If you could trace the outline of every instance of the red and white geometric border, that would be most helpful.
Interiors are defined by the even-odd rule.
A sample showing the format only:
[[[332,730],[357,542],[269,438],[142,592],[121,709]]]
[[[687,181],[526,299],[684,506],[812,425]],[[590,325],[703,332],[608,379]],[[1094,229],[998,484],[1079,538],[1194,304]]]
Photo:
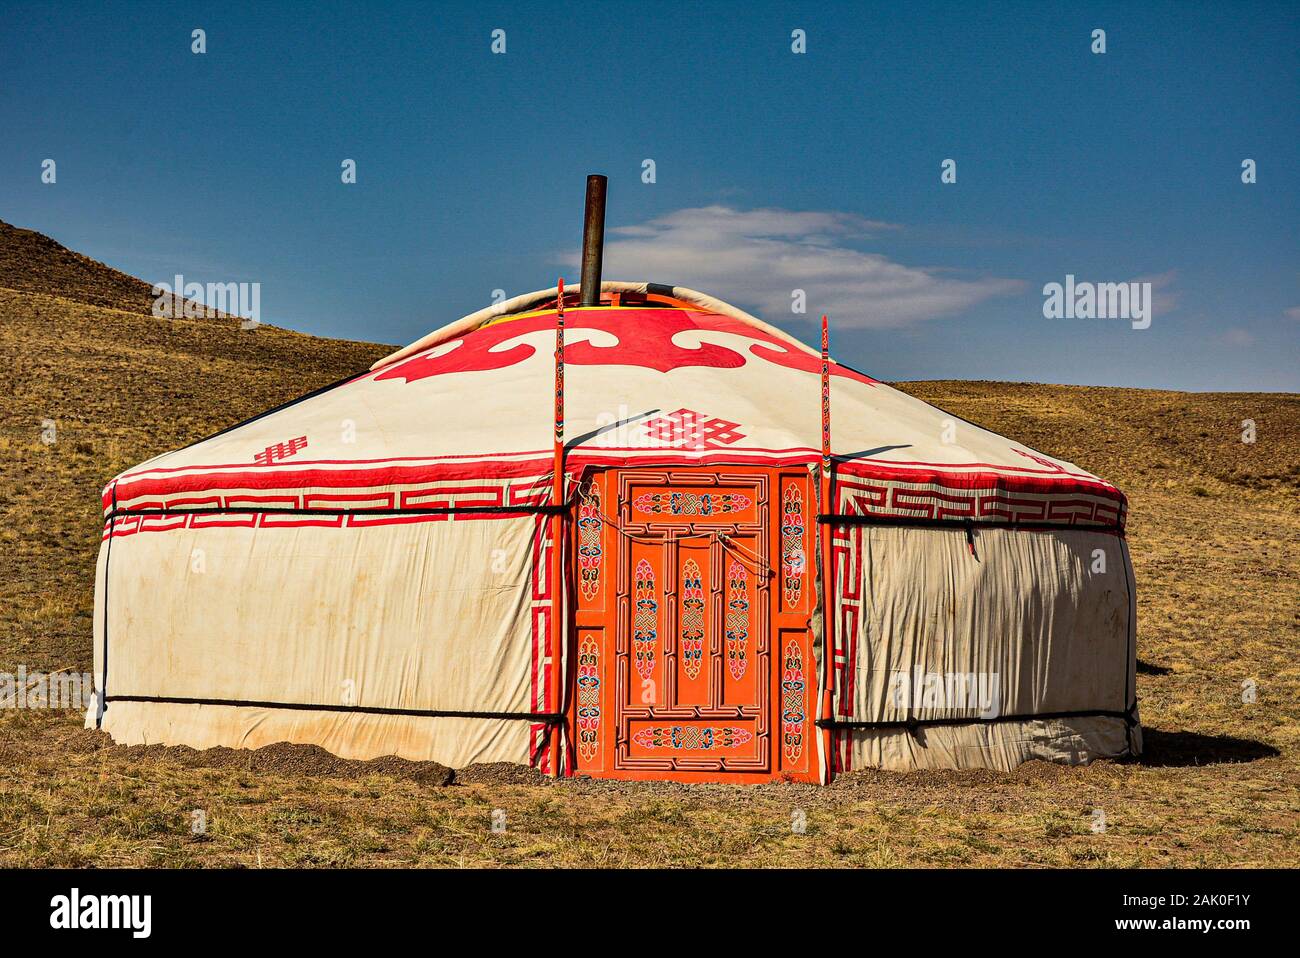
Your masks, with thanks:
[[[992,476],[988,485],[964,487],[934,482],[921,483],[842,476],[836,482],[838,513],[897,519],[1046,523],[1068,526],[1122,526],[1126,510],[1123,496],[1109,489],[1092,490],[1074,485],[1067,491],[1010,491]]]

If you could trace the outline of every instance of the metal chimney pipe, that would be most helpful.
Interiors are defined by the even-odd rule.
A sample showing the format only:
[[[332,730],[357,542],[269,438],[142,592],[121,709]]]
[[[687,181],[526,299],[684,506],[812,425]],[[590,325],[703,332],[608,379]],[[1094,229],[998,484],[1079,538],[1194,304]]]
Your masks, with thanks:
[[[587,176],[583,239],[581,281],[581,306],[594,306],[599,305],[603,254],[604,227],[607,185],[607,177],[598,173]]]

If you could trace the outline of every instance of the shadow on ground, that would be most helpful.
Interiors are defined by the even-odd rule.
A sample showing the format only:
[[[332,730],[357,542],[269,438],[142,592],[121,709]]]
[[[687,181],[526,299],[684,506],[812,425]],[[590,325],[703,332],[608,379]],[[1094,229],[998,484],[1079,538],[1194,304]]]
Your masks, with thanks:
[[[1143,727],[1144,752],[1137,763],[1150,767],[1187,767],[1247,762],[1280,756],[1281,752],[1268,744],[1253,740],[1221,735],[1205,735],[1189,731],[1167,732]]]

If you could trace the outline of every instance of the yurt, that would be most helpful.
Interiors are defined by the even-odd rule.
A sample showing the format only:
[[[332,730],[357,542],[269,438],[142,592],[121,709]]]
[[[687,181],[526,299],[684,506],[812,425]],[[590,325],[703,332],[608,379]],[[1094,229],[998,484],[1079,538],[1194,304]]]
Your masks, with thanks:
[[[360,760],[390,754],[457,767],[486,762],[526,763],[554,775],[742,783],[773,780],[824,782],[853,768],[1012,768],[1030,758],[1075,763],[1141,752],[1135,689],[1135,600],[1122,493],[1089,472],[945,413],[827,357],[783,331],[702,292],[651,283],[599,281],[604,184],[590,182],[582,284],[513,297],[451,323],[346,380],[120,474],[107,485],[95,597],[95,699],[86,720],[122,743],[254,748],[287,740]]]

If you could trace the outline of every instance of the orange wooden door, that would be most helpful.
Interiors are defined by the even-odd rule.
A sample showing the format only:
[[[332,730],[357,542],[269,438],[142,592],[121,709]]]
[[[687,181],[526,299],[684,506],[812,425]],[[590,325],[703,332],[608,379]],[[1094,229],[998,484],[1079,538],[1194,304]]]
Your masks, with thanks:
[[[812,720],[816,689],[808,617],[814,601],[810,563],[812,512],[806,471],[722,469],[611,470],[586,483],[579,507],[577,554],[575,759],[577,771],[607,777],[715,780],[817,779]]]

